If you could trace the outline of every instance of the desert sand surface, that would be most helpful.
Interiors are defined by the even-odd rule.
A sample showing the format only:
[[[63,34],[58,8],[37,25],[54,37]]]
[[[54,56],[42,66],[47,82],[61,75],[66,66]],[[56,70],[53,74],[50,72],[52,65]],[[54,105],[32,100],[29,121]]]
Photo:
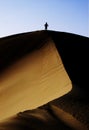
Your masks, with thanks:
[[[71,81],[68,76],[62,62],[60,55],[59,55],[55,46],[55,45],[52,40],[49,39],[45,44],[44,46],[35,51],[29,54],[24,57],[4,71],[0,77],[0,120],[4,119],[13,115],[21,111],[25,111],[26,110],[35,108],[44,104],[63,95],[67,93],[71,90],[72,86]]]
[[[49,31],[35,31],[37,32],[32,32],[20,34],[15,35],[3,38],[0,39],[0,130],[26,130],[24,129],[45,130],[76,130],[89,129],[89,93],[88,95],[89,89],[88,85],[89,83],[88,77],[89,71],[89,65],[88,61],[89,57],[89,38],[73,34],[61,32]]]
[[[29,110],[22,112],[19,113],[15,116],[11,118],[8,118],[8,120],[5,120],[5,122],[0,123],[0,130],[23,130],[27,129],[28,130],[28,129],[33,130],[51,130],[49,129],[54,130],[60,130],[58,129],[65,130],[88,130],[86,126],[85,126],[80,122],[73,117],[73,116],[68,113],[67,113],[58,107],[54,105],[50,104],[47,109],[37,108],[38,109]]]
[[[56,117],[60,120],[64,122],[64,124],[68,124],[66,125],[70,126],[71,129],[78,130],[88,130],[87,127],[86,127],[79,121],[75,119],[77,118],[75,118],[70,114],[66,112],[54,105],[51,105],[51,108],[54,114],[55,116],[56,114]]]

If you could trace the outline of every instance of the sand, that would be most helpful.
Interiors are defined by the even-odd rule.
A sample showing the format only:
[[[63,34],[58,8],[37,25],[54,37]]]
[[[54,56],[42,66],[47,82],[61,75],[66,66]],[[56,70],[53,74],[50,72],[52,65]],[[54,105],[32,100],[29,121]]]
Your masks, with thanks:
[[[69,92],[72,88],[71,80],[70,79],[63,65],[60,55],[59,55],[55,46],[55,45],[52,40],[48,40],[44,46],[33,52],[25,56],[21,59],[13,64],[13,65],[8,67],[0,76],[0,120],[2,120],[16,114],[16,113],[30,109],[36,108],[46,103],[64,95]]]
[[[65,123],[63,124],[67,124],[65,125],[70,126],[71,129],[76,130],[87,130],[89,129],[85,126],[79,121],[70,114],[66,112],[54,105],[51,105],[51,108],[54,114],[57,118],[63,122]]]

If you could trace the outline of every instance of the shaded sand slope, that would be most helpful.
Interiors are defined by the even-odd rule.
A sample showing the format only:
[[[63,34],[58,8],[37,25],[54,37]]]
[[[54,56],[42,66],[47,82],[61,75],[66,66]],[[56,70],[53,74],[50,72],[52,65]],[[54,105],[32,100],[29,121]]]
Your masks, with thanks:
[[[0,71],[2,71],[11,64],[22,57],[31,52],[42,46],[47,38],[48,36],[49,38],[48,34],[43,31],[36,31],[38,32],[34,32],[19,34],[10,36],[3,38],[0,39]]]
[[[89,86],[88,77],[87,75],[89,75],[89,61],[88,63],[89,59],[89,39],[88,37],[84,37],[79,35],[77,35],[66,33],[62,33],[51,31],[49,31],[50,34],[52,38],[53,39],[61,57],[66,70],[69,76],[72,81],[73,84],[75,84],[80,87],[85,89],[89,90]]]
[[[5,67],[3,70],[0,76],[0,120],[4,119],[17,113],[20,111],[23,111],[28,109],[32,109],[42,105],[69,92],[70,91],[72,87],[71,82],[65,70],[60,57],[55,46],[55,45],[51,39],[46,38],[44,42],[44,40],[42,36],[43,42],[44,43],[42,47],[35,49],[36,50],[29,53],[22,58],[18,60],[13,64],[5,69]],[[33,38],[31,45],[32,43],[36,44]],[[8,48],[9,50],[12,48]],[[38,43],[39,45],[39,40]]]
[[[67,94],[57,99],[52,101],[51,104],[55,105],[59,108],[60,108],[70,114],[79,121],[83,124],[89,129],[89,99],[87,95],[80,89],[78,90],[76,87],[76,93],[74,89],[75,87],[74,85],[72,90],[73,91],[71,91]],[[48,105],[47,103],[44,107],[43,105],[43,109],[47,109],[45,108],[49,106]],[[70,123],[71,125],[71,122]]]
[[[36,108],[38,109],[30,110],[18,113],[17,115],[11,118],[10,118],[3,123],[0,123],[0,130],[26,130],[24,129],[28,130],[30,129],[31,130],[60,130],[58,129],[65,130],[88,130],[85,126],[78,121],[69,114],[65,112],[59,108],[53,105],[48,105],[48,108],[46,109]]]

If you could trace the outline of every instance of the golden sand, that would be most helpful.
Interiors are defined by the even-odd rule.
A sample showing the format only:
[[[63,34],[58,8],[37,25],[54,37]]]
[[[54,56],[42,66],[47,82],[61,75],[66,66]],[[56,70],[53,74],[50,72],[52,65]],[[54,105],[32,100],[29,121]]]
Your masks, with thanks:
[[[52,40],[49,40],[43,47],[35,51],[21,59],[13,65],[8,68],[0,77],[0,120],[4,119],[13,115],[21,111],[22,111],[35,108],[42,105],[67,93],[71,90],[72,86],[71,82],[66,72],[61,59],[60,55],[59,55],[55,46],[55,45]]]

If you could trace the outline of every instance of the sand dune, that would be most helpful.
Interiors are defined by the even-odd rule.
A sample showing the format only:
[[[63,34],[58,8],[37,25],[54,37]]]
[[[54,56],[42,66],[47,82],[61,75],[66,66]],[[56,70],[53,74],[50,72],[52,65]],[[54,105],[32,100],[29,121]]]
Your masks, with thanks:
[[[6,69],[0,77],[0,120],[4,119],[13,115],[19,112],[19,111],[23,111],[28,109],[32,109],[42,105],[50,101],[63,95],[67,93],[71,90],[72,86],[71,82],[66,72],[62,63],[62,61],[52,40],[49,39],[44,45],[44,46],[35,51],[21,59],[17,62],[11,66]]]
[[[19,34],[0,39],[0,130],[24,130],[30,129],[39,130],[39,128],[43,130],[57,130],[61,129],[66,130],[80,130],[89,128],[89,104],[88,100],[89,98],[88,94],[89,90],[88,83],[89,65],[88,61],[89,57],[89,39],[85,37],[73,34],[65,33],[61,32],[47,31],[38,31],[34,32]]]

